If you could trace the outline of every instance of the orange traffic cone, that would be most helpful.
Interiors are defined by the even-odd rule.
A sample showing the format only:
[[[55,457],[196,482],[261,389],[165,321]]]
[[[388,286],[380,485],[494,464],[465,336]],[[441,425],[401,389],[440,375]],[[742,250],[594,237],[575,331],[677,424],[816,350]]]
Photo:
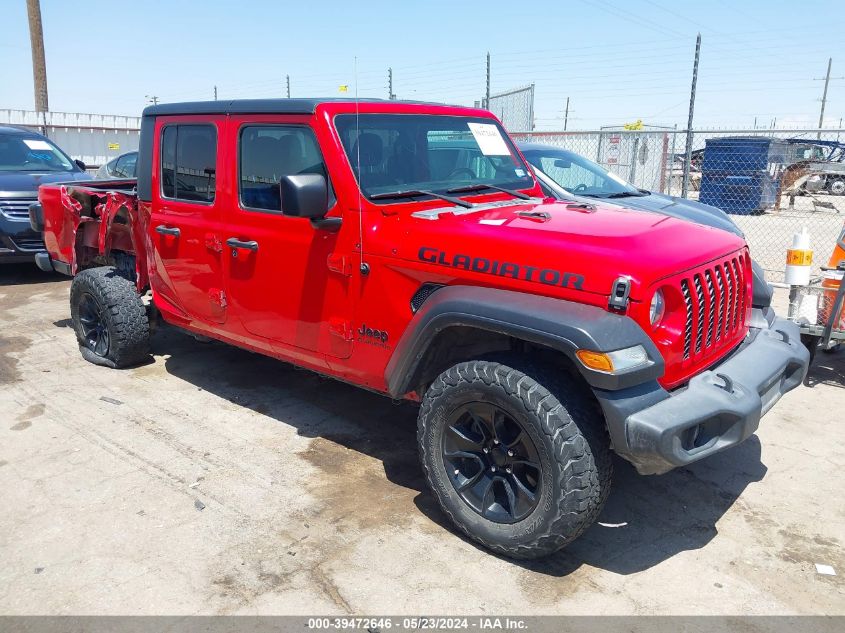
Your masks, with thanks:
[[[819,309],[819,324],[825,325],[829,322],[838,290],[842,282],[844,273],[840,270],[835,270],[839,266],[845,264],[845,224],[839,236],[827,267],[834,270],[822,271],[823,277],[822,286],[825,290],[821,298]],[[833,326],[834,329],[845,330],[845,306],[843,306]]]

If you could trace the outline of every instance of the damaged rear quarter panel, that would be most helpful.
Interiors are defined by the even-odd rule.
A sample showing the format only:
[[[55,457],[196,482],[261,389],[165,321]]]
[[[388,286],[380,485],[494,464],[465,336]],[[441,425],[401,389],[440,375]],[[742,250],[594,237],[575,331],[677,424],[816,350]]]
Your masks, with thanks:
[[[97,258],[110,262],[113,250],[135,255],[136,281],[139,292],[149,284],[146,261],[147,251],[145,244],[145,224],[138,210],[138,201],[134,193],[120,190],[102,188],[101,183],[76,185],[60,184],[42,186],[39,191],[39,200],[44,211],[44,233],[45,247],[52,258],[69,264],[73,275]]]

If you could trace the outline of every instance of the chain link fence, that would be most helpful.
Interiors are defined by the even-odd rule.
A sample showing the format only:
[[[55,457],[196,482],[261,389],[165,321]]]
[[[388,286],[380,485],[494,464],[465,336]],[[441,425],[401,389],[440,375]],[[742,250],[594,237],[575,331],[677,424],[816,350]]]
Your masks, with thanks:
[[[486,108],[494,113],[502,122],[507,130],[534,130],[534,84],[490,95],[489,103]]]
[[[782,281],[786,252],[792,242],[792,236],[806,226],[810,234],[814,251],[814,273],[819,274],[819,265],[826,265],[845,221],[845,131],[806,129],[782,130],[700,130],[693,133],[686,198],[724,209],[745,233],[753,256],[767,271],[771,281]],[[604,129],[584,132],[512,132],[516,140],[562,147],[590,159],[640,189],[680,197],[684,189],[684,162],[686,158],[686,130],[613,130]],[[584,181],[586,188],[600,183]],[[582,179],[593,178],[586,172],[582,172]]]

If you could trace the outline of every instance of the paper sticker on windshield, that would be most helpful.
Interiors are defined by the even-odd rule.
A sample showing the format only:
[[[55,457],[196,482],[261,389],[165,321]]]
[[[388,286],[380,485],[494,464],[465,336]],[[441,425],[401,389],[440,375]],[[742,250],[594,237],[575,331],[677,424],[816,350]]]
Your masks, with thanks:
[[[513,171],[515,171],[515,175],[520,178],[522,178],[526,176],[526,174],[524,170],[520,168],[517,168]]]
[[[51,149],[50,145],[46,142],[42,140],[27,139],[23,139],[23,141],[30,149],[35,150],[49,150]]]
[[[497,126],[492,124],[485,124],[469,122],[467,124],[481,151],[484,155],[503,156],[509,156],[510,152]]]

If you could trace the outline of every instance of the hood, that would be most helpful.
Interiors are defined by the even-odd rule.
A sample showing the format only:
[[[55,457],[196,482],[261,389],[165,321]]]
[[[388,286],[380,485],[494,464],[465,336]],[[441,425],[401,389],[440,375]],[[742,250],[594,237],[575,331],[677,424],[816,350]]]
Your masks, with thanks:
[[[725,212],[718,208],[695,201],[654,193],[642,196],[634,196],[605,201],[612,204],[616,204],[630,208],[656,212],[673,217],[732,232],[740,237],[744,237],[741,230]]]
[[[22,172],[0,172],[0,196],[4,193],[22,193],[31,192],[33,197],[37,194],[38,188],[41,184],[72,181],[89,180],[92,178],[87,172],[81,171],[77,171],[69,172],[66,171],[62,172],[36,172],[32,173]]]
[[[458,207],[435,208],[410,214],[409,228],[391,240],[396,256],[462,270],[458,276],[465,277],[467,272],[496,275],[510,286],[515,280],[537,284],[537,292],[544,284],[549,294],[570,294],[577,291],[608,295],[614,280],[621,276],[631,277],[631,299],[640,300],[646,288],[658,280],[744,248],[746,242],[731,233],[657,214],[600,204],[587,205],[535,199],[531,201],[509,200],[478,205],[471,210]]]

